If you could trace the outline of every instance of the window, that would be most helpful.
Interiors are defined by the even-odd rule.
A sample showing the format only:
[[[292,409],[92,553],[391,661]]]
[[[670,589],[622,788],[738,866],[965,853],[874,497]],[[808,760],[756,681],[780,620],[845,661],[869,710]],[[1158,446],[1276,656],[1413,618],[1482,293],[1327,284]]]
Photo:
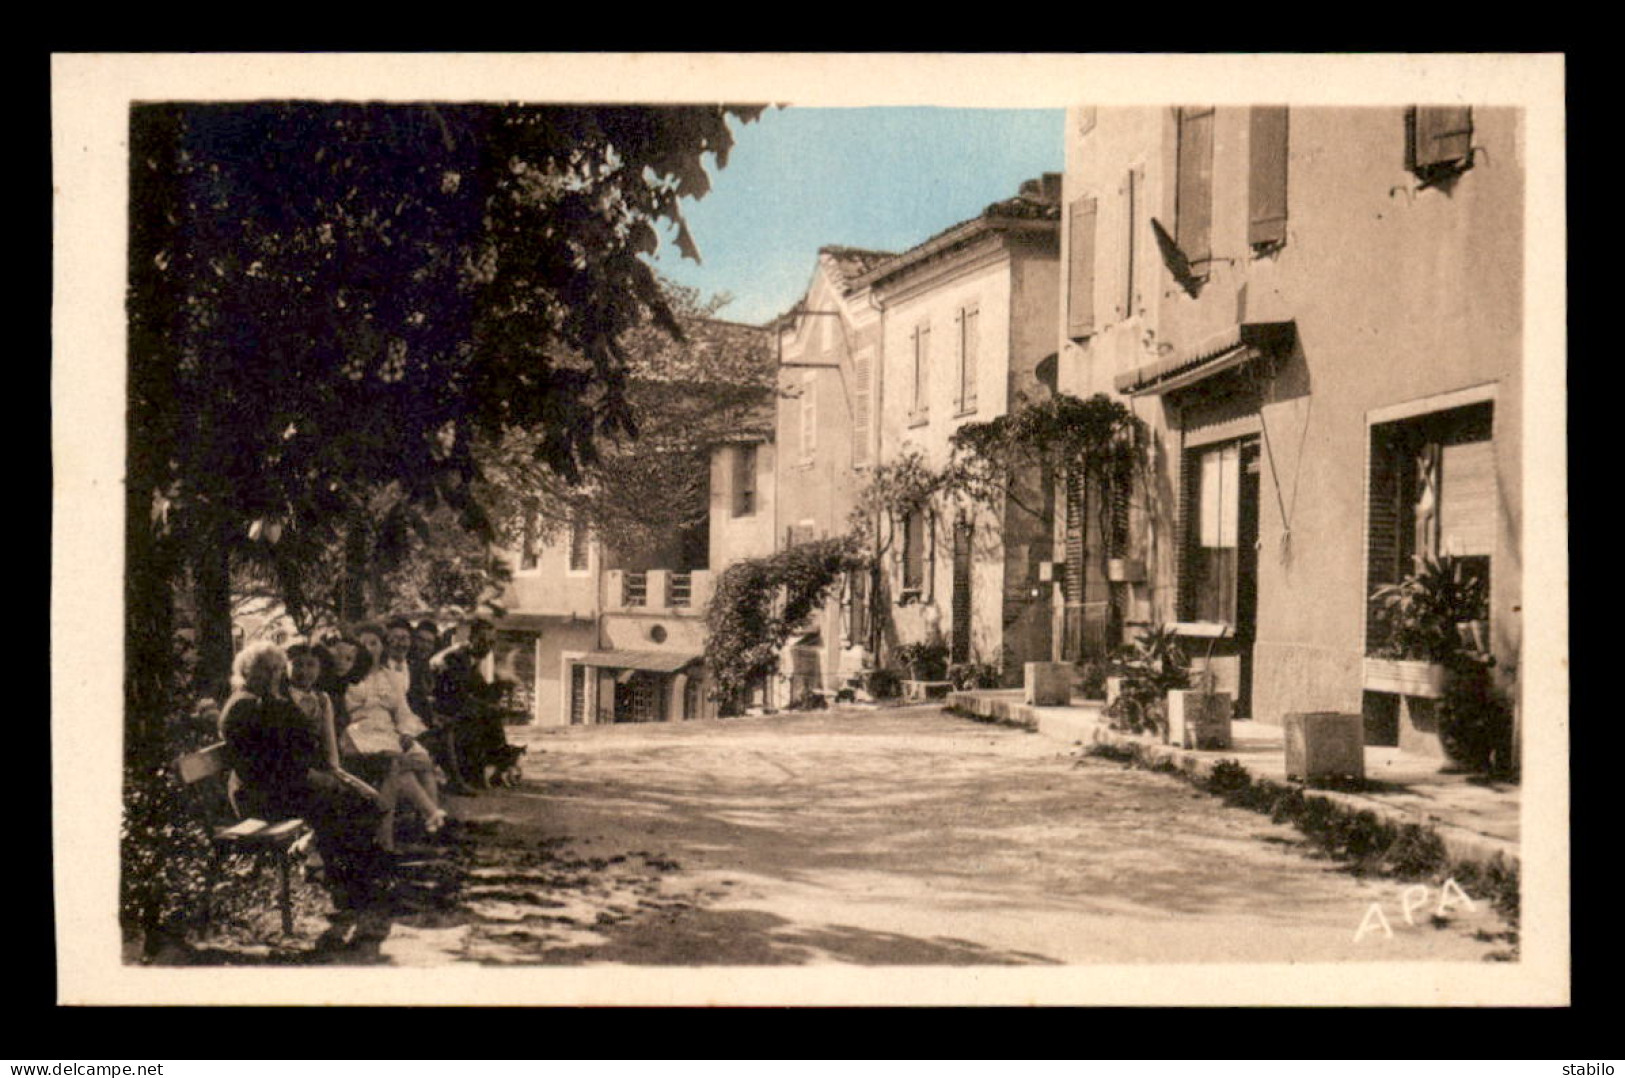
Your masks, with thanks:
[[[911,335],[913,358],[913,385],[910,414],[911,423],[918,424],[926,422],[929,414],[930,364],[930,328],[928,324],[916,326]]]
[[[1249,217],[1248,240],[1255,251],[1267,251],[1285,242],[1287,214],[1288,149],[1288,109],[1284,107],[1255,107],[1250,110],[1249,155]]]
[[[1069,337],[1075,341],[1087,338],[1094,333],[1094,300],[1096,199],[1087,197],[1074,200],[1069,206],[1068,235],[1067,323]]]
[[[817,445],[817,385],[815,372],[807,372],[803,378],[800,401],[800,428],[799,435],[800,458],[803,463],[810,463],[814,457]]]
[[[1485,402],[1371,426],[1368,501],[1368,553],[1367,598],[1382,585],[1395,583],[1415,571],[1417,558],[1449,555],[1463,559],[1468,570],[1487,580],[1494,551],[1497,514],[1497,484],[1493,451],[1493,404]],[[1367,608],[1368,647],[1377,645],[1380,626],[1373,606]]]
[[[960,308],[956,314],[958,370],[956,379],[955,408],[957,414],[966,414],[975,411],[977,406],[977,385],[980,339],[979,310],[975,305]]]
[[[756,509],[756,490],[757,446],[753,444],[734,446],[733,516],[737,517],[752,515]]]
[[[847,646],[867,646],[869,638],[869,576],[867,570],[852,570],[847,573],[843,598],[843,644]]]
[[[1185,457],[1183,520],[1185,524],[1180,604],[1183,620],[1237,624],[1242,591],[1240,579],[1244,552],[1243,544],[1256,538],[1256,486],[1246,487],[1243,480],[1250,474],[1256,475],[1258,446],[1256,440],[1249,439],[1186,452]],[[1250,512],[1254,518],[1251,526],[1244,526],[1242,517]]]
[[[1206,264],[1211,258],[1213,135],[1215,111],[1212,107],[1188,108],[1178,109],[1175,242],[1191,267],[1191,274],[1198,277],[1206,274]]]
[[[1471,143],[1473,130],[1471,108],[1417,106],[1406,110],[1406,167],[1427,185],[1458,174],[1471,166],[1473,157]]]
[[[925,561],[927,520],[923,510],[916,510],[905,517],[903,543],[903,592],[918,594],[923,590],[925,578]]]
[[[522,572],[536,569],[539,565],[537,508],[534,503],[527,503],[524,512],[522,542],[519,567]]]
[[[869,459],[870,438],[869,434],[870,416],[870,386],[872,375],[872,352],[865,350],[857,354],[854,359],[853,428],[852,461],[856,465],[866,464]]]
[[[587,521],[580,517],[571,517],[568,547],[568,561],[569,571],[575,573],[586,572],[589,567],[589,533]]]

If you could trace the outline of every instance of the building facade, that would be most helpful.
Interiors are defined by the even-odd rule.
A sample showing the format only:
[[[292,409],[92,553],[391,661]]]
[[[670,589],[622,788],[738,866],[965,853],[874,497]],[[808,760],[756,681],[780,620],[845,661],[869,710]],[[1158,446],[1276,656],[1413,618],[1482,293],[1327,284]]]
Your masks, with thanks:
[[[803,542],[847,535],[860,490],[872,469],[878,449],[875,405],[882,343],[881,312],[867,286],[857,283],[863,274],[892,258],[893,254],[843,247],[824,247],[804,299],[778,321],[779,397],[776,425],[778,446],[774,537],[780,549]],[[842,581],[814,622],[792,640],[781,655],[781,676],[772,697],[773,706],[785,707],[817,690],[836,690],[874,662],[870,604],[871,573],[855,572]]]
[[[1461,108],[1089,107],[1068,111],[1059,389],[1083,397],[1100,391],[1125,401],[1154,433],[1150,478],[1133,498],[1126,559],[1143,567],[1135,579],[1092,581],[1090,603],[1121,612],[1124,635],[1151,623],[1175,624],[1238,700],[1238,714],[1273,723],[1295,711],[1362,711],[1369,741],[1438,752],[1428,701],[1390,692],[1371,673],[1373,590],[1408,573],[1416,554],[1453,554],[1490,581],[1490,643],[1503,689],[1515,684],[1520,650],[1523,130],[1518,110]]]
[[[1020,196],[987,206],[984,212],[875,267],[861,278],[882,313],[881,358],[871,399],[878,422],[877,459],[890,463],[916,454],[935,470],[950,463],[952,434],[963,425],[999,417],[1020,400],[1050,392],[1059,303],[1058,242],[1060,175],[1026,183]],[[1024,662],[1050,659],[1053,648],[1050,589],[1042,584],[1041,565],[1051,558],[1048,499],[1035,496],[991,509],[969,503],[931,505],[903,521],[881,569],[895,643],[938,641],[948,644],[950,661],[994,664],[1016,679]],[[1041,495],[1042,477],[1028,480]]]

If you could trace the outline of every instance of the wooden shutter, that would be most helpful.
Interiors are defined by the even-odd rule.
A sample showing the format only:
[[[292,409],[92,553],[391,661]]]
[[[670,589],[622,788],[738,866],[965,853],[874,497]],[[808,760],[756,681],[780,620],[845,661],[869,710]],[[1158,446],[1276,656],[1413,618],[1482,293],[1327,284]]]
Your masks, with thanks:
[[[1121,293],[1121,318],[1133,317],[1135,306],[1135,232],[1140,179],[1137,169],[1132,169],[1127,173],[1124,183],[1124,205],[1125,225],[1124,232],[1123,279]]]
[[[1443,553],[1459,556],[1491,556],[1494,552],[1496,481],[1492,441],[1473,441],[1443,446],[1439,513],[1440,547]]]
[[[918,383],[916,387],[916,403],[918,415],[925,416],[929,414],[930,406],[931,371],[930,326],[926,324],[919,327],[917,334],[917,360],[916,367]]]
[[[950,659],[957,663],[969,662],[971,653],[972,608],[971,603],[972,568],[972,525],[965,521],[957,521],[954,526],[953,535],[951,616],[952,620]]]
[[[1471,148],[1472,124],[1470,108],[1417,106],[1408,112],[1407,166],[1412,172],[1469,160]]]
[[[755,511],[755,481],[756,449],[755,445],[739,445],[734,448],[734,516],[752,515]]]
[[[520,566],[521,570],[531,570],[537,568],[539,559],[537,547],[537,538],[538,524],[536,503],[527,501],[525,509]]]
[[[1068,336],[1075,340],[1089,337],[1094,331],[1095,235],[1097,210],[1095,198],[1085,197],[1072,201],[1069,214],[1068,303]]]
[[[1180,108],[1178,128],[1176,203],[1176,244],[1197,275],[1204,271],[1203,264],[1211,258],[1212,181],[1214,108]]]
[[[1366,646],[1369,651],[1380,643],[1375,608],[1370,595],[1384,585],[1396,583],[1405,574],[1403,534],[1408,530],[1409,514],[1405,508],[1404,474],[1406,455],[1404,447],[1387,437],[1382,428],[1373,430],[1368,489],[1367,623]]]
[[[1283,106],[1253,107],[1250,112],[1249,161],[1249,244],[1256,246],[1284,243],[1286,234],[1288,163],[1288,109]]]
[[[979,310],[975,307],[966,307],[960,313],[960,362],[958,411],[971,411],[976,409],[979,354]]]
[[[1196,604],[1196,580],[1197,552],[1200,540],[1200,508],[1199,497],[1201,458],[1199,451],[1193,450],[1184,453],[1181,457],[1179,530],[1178,615],[1181,620],[1191,620]]]
[[[854,386],[852,458],[854,464],[865,464],[869,461],[870,385],[872,374],[872,354],[866,350],[857,354],[854,360]]]

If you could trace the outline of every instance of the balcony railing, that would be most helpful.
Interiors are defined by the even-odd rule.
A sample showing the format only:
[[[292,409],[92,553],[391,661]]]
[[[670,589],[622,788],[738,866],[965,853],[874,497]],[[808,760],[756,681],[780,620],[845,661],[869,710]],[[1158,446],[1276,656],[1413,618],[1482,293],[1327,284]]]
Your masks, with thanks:
[[[672,607],[688,607],[692,605],[693,585],[693,579],[692,572],[672,572],[669,576],[669,594],[668,605]]]
[[[646,572],[636,572],[628,571],[623,574],[623,583],[622,606],[627,607],[643,607],[647,605],[648,593],[648,581]]]

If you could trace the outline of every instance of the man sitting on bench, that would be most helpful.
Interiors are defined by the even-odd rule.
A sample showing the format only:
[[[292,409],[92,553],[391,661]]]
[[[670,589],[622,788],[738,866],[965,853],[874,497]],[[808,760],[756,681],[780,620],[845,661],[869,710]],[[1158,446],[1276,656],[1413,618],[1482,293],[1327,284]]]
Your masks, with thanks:
[[[449,750],[441,765],[451,762],[454,782],[465,789],[488,789],[487,767],[498,762],[507,743],[500,705],[502,688],[488,662],[495,639],[494,625],[481,617],[470,622],[468,643],[442,652],[434,695],[435,710]]]

